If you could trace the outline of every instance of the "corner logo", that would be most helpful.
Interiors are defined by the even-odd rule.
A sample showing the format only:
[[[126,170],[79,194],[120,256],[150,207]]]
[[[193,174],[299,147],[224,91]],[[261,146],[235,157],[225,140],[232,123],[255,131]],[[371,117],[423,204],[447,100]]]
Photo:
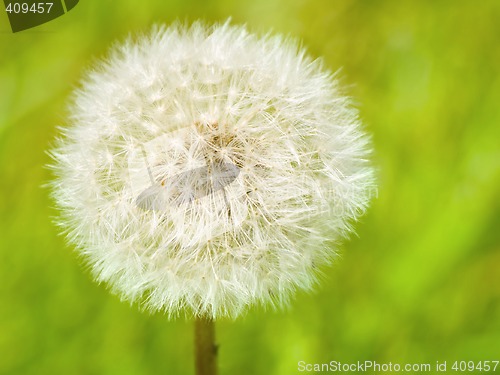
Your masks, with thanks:
[[[4,0],[5,10],[8,16],[12,31],[14,33],[38,26],[42,24],[50,21],[58,17],[63,15],[72,9],[78,4],[79,0],[53,0],[49,1],[31,0]]]

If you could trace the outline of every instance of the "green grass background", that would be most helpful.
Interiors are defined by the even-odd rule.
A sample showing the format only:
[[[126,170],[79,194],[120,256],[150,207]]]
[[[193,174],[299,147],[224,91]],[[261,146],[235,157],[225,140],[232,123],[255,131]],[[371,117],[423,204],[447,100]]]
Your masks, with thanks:
[[[300,293],[286,312],[251,310],[243,319],[217,322],[221,374],[296,374],[298,361],[315,362],[371,360],[398,363],[430,363],[459,360],[500,360],[500,151],[500,0],[410,1],[315,0],[189,1],[84,0],[65,16],[34,29],[12,35],[4,12],[0,12],[0,374],[42,375],[67,374],[193,374],[192,323],[184,320],[170,321],[160,314],[149,316],[124,303],[93,282],[73,252],[58,235],[50,217],[56,214],[43,183],[50,179],[46,151],[57,132],[55,126],[65,123],[65,105],[84,68],[104,55],[109,45],[131,33],[147,31],[153,23],[169,23],[176,19],[221,21],[231,16],[234,23],[246,23],[253,32],[280,32],[300,39],[314,57],[322,56],[328,69],[342,68],[344,82],[357,102],[368,130],[373,136],[380,194],[357,226],[358,235],[343,246],[341,259],[328,272],[315,294]]]

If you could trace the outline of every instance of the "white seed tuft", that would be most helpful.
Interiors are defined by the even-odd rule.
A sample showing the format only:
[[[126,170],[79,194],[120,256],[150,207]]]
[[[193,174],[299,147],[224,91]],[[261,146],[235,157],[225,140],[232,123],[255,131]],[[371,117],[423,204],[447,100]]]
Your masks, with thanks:
[[[334,245],[349,234],[352,223],[365,211],[374,187],[372,168],[368,162],[370,144],[348,99],[340,93],[336,78],[291,41],[271,36],[260,38],[247,32],[245,28],[225,24],[208,27],[200,22],[188,27],[178,24],[154,30],[150,35],[127,41],[113,49],[109,57],[86,75],[72,102],[70,122],[52,153],[56,178],[53,183],[53,194],[61,212],[60,224],[91,268],[97,281],[107,283],[113,292],[152,311],[161,310],[174,317],[182,313],[220,317],[235,317],[254,304],[280,306],[286,304],[296,289],[310,289],[316,281],[318,266],[329,262],[335,254]]]

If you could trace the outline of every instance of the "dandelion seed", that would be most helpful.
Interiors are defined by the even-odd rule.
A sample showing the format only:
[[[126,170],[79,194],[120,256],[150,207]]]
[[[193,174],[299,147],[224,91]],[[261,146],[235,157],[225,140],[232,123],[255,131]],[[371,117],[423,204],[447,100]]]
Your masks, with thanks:
[[[323,68],[321,62],[312,59],[292,41],[272,36],[258,37],[227,23],[210,27],[196,23],[189,27],[178,24],[156,29],[149,35],[130,40],[114,48],[108,58],[87,74],[75,94],[69,123],[52,154],[57,177],[53,184],[53,194],[62,214],[60,221],[70,241],[76,246],[90,266],[97,281],[104,282],[124,300],[141,303],[145,308],[174,316],[185,313],[214,318],[235,317],[256,304],[279,306],[286,304],[297,289],[311,289],[316,282],[318,267],[331,261],[336,253],[331,244],[344,238],[352,231],[352,223],[366,210],[373,188],[373,172],[368,162],[370,145],[348,98],[341,94],[335,76]]]

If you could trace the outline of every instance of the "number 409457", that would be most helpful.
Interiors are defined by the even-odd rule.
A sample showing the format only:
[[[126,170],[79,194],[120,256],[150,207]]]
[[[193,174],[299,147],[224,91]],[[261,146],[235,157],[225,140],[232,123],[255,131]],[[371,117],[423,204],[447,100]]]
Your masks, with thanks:
[[[27,4],[29,3],[8,3],[6,9],[6,13],[14,13],[18,14],[35,13],[41,14],[42,13],[50,13],[51,7],[52,9],[53,3],[51,2],[44,2],[46,3],[40,2],[42,3]]]
[[[486,360],[484,361],[455,361],[451,368],[453,371],[464,372],[491,372],[489,371],[495,372],[500,362],[500,361],[496,360]]]

